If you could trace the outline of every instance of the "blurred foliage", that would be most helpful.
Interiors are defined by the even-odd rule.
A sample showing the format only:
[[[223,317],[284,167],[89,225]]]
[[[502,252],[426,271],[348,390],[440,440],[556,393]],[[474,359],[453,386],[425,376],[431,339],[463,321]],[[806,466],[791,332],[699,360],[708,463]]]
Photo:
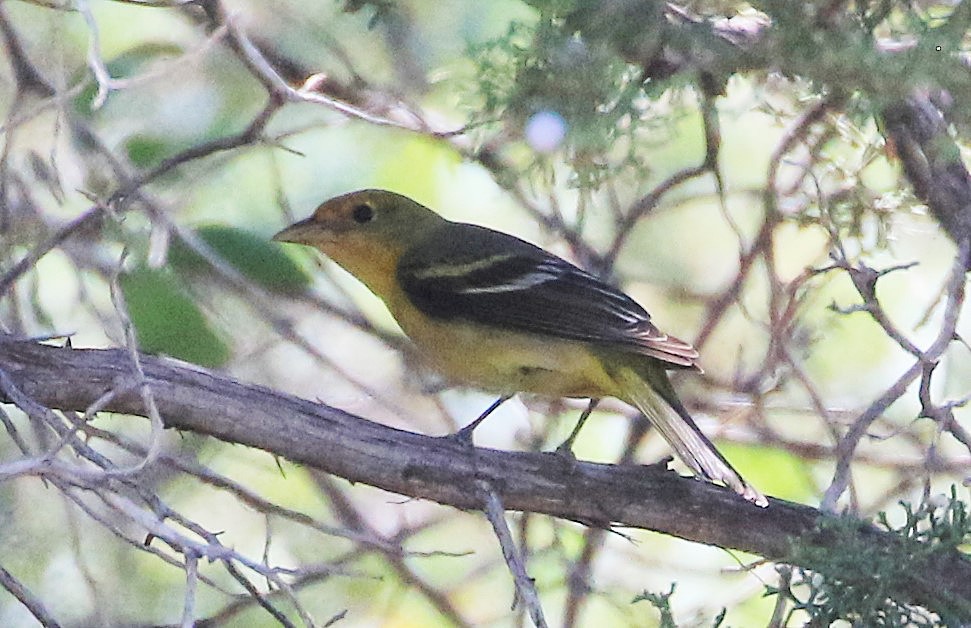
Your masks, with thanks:
[[[114,57],[105,63],[105,68],[109,76],[116,80],[121,80],[134,77],[147,70],[154,64],[179,57],[187,52],[177,45],[169,42],[147,42],[131,48]],[[102,104],[97,102],[99,88],[96,82],[85,81],[83,75],[74,78],[77,82],[84,82],[84,87],[75,98],[74,105],[79,114],[91,117]]]
[[[381,306],[328,263],[311,279],[309,256],[291,259],[268,237],[333,194],[375,185],[406,193],[449,216],[516,233],[614,278],[651,310],[662,329],[690,340],[701,339],[706,374],[677,379],[689,405],[747,478],[783,497],[814,503],[832,478],[834,449],[847,426],[913,362],[869,315],[852,283],[830,255],[879,269],[920,262],[880,279],[879,302],[907,337],[926,347],[940,327],[942,289],[954,250],[904,178],[880,118],[889,101],[930,87],[946,91],[950,156],[957,162],[971,127],[971,81],[962,57],[969,50],[964,3],[884,0],[821,2],[693,0],[680,7],[650,0],[350,1],[310,3],[235,0],[226,7],[289,85],[322,72],[325,95],[368,115],[355,118],[308,102],[289,102],[253,137],[237,137],[267,105],[267,92],[199,3],[150,7],[104,0],[53,10],[47,2],[0,2],[32,62],[56,92],[18,86],[11,64],[3,63],[0,102],[6,109],[0,165],[0,277],[49,236],[93,208],[107,207],[102,219],[67,239],[0,297],[0,325],[25,337],[71,333],[74,346],[118,346],[124,342],[109,294],[123,248],[134,263],[119,277],[140,347],[314,398],[402,428],[438,435],[476,415],[489,401],[479,394],[453,390],[438,395],[411,357],[368,326]],[[298,594],[320,623],[347,608],[349,625],[516,624],[511,585],[488,525],[476,517],[359,486],[333,485],[255,450],[173,437],[163,447],[181,466],[161,466],[137,477],[138,488],[234,548],[291,574],[313,573]],[[512,515],[553,624],[575,591],[582,591],[578,625],[674,624],[763,625],[781,595],[790,625],[841,619],[859,625],[934,625],[951,619],[891,601],[883,592],[921,553],[968,548],[966,508],[953,491],[946,505],[904,506],[904,523],[881,525],[905,537],[908,556],[868,555],[865,546],[799,557],[816,566],[759,600],[772,568],[761,564],[742,574],[729,553],[639,531],[590,544],[587,528],[530,514]],[[71,624],[179,623],[186,574],[141,551],[145,531],[131,520],[105,528],[70,498],[111,522],[90,485],[67,495],[22,477],[0,485],[4,564]],[[853,464],[853,493],[838,504],[864,516],[964,478],[968,451],[920,414],[915,384],[870,427]],[[488,447],[543,448],[556,441],[572,408],[528,399],[476,434]],[[631,422],[607,403],[581,437],[578,450],[593,460],[617,461]],[[971,359],[957,348],[942,355],[931,393],[965,422]],[[145,423],[99,415],[83,426],[86,444],[125,466],[133,452],[101,436],[147,442]],[[214,615],[240,599],[241,588],[215,563],[200,561],[198,571],[230,592],[199,584],[197,617]],[[561,117],[565,134],[553,150],[539,151],[527,141],[528,122],[544,111]],[[188,150],[200,153],[142,185],[125,211],[115,211],[115,193]],[[0,605],[0,625],[29,625],[25,610],[9,596]],[[91,71],[98,54],[113,82],[102,104]],[[257,607],[224,621],[238,625],[277,625]],[[669,453],[649,436],[635,453],[641,463]],[[220,259],[212,259],[178,234],[194,236]],[[823,102],[828,108],[803,129],[803,116]],[[328,525],[353,531],[352,540],[324,534]],[[19,414],[10,420],[26,435],[35,427]],[[291,507],[312,520],[287,518],[275,506]],[[249,289],[239,291],[225,269],[243,276]],[[3,461],[22,455],[7,438]],[[731,44],[712,31],[732,27]]]
[[[269,290],[286,294],[300,294],[310,285],[310,276],[294,263],[278,244],[266,240],[265,236],[227,225],[205,225],[195,229],[193,233],[216,254],[246,278],[258,285]],[[180,238],[169,247],[168,262],[173,269],[187,280],[195,276],[204,278],[212,270],[209,261]]]
[[[886,512],[880,512],[877,518],[881,528],[898,535],[902,542],[894,547],[877,548],[865,542],[859,533],[861,522],[853,517],[824,520],[817,533],[835,538],[835,547],[829,551],[796,543],[791,554],[794,561],[812,568],[794,568],[794,576],[785,590],[767,586],[767,595],[784,596],[791,601],[790,619],[795,612],[805,612],[813,625],[831,625],[839,620],[858,626],[885,626],[899,628],[910,626],[927,626],[942,627],[963,625],[968,614],[968,608],[950,607],[947,599],[941,599],[933,611],[915,605],[897,602],[892,594],[919,565],[924,565],[932,555],[951,551],[971,543],[971,525],[967,503],[958,498],[956,487],[952,486],[950,496],[925,501],[918,508],[901,501],[905,521],[897,525],[891,523]]]
[[[211,367],[223,366],[230,359],[231,351],[224,338],[229,333],[228,329],[221,333],[214,330],[209,318],[199,306],[199,300],[192,292],[211,293],[212,266],[206,258],[181,239],[177,239],[168,249],[167,268],[155,269],[139,266],[121,275],[121,284],[140,345],[147,352],[171,356],[190,362]],[[310,279],[306,272],[295,264],[279,245],[253,233],[227,225],[210,225],[197,228],[193,233],[220,258],[249,281],[268,290],[282,294],[299,295],[309,286]]]
[[[120,283],[141,348],[150,353],[160,353],[205,366],[216,367],[224,365],[231,355],[229,346],[213,330],[194,300],[183,288],[179,279],[169,271],[139,267],[121,276]]]
[[[478,102],[474,101],[473,124],[501,120],[504,127],[514,135],[519,135],[531,117],[541,112],[553,112],[563,118],[566,128],[566,139],[559,152],[570,166],[573,174],[568,183],[579,188],[596,190],[606,182],[625,175],[644,177],[653,144],[645,131],[672,124],[669,115],[654,115],[651,110],[659,96],[673,85],[645,84],[638,80],[640,70],[616,56],[610,47],[598,40],[582,38],[563,25],[555,15],[541,15],[539,19],[530,23],[514,21],[503,36],[471,47],[468,54],[476,66],[470,87],[478,94]],[[548,169],[551,161],[537,153],[524,167],[525,172]]]
[[[656,593],[645,591],[634,597],[631,604],[636,604],[640,602],[646,602],[655,607],[659,614],[659,620],[657,625],[661,628],[678,628],[678,624],[675,620],[671,607],[671,599],[675,592],[676,584],[672,583],[670,589],[665,593]],[[726,611],[724,610],[716,616],[711,624],[712,628],[718,628],[723,623]]]

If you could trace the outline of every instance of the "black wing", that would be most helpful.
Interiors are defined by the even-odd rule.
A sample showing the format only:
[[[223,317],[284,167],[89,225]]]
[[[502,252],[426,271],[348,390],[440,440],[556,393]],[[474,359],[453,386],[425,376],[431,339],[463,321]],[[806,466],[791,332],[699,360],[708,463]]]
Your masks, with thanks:
[[[466,320],[494,327],[621,348],[661,360],[672,368],[696,368],[697,351],[687,343],[663,333],[650,320],[650,315],[627,295],[593,275],[542,249],[512,236],[474,225],[450,223],[434,238],[435,244],[415,247],[401,258],[397,271],[398,279],[404,291],[418,309],[432,318]]]

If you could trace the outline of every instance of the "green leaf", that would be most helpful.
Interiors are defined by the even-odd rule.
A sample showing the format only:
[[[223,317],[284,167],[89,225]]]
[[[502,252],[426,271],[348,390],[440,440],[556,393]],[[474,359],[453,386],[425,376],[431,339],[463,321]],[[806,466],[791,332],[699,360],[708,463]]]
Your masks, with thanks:
[[[180,57],[185,52],[183,48],[175,44],[167,42],[148,42],[125,51],[106,63],[106,68],[110,76],[116,79],[129,77],[133,76],[152,62],[161,59]],[[73,100],[77,112],[83,116],[89,116],[93,113],[92,104],[98,90],[96,82],[90,81]]]
[[[132,164],[139,168],[147,168],[157,165],[166,156],[176,152],[171,142],[161,137],[146,135],[132,135],[125,142],[125,150]]]
[[[230,356],[230,348],[210,327],[204,315],[180,285],[180,281],[172,272],[141,267],[121,277],[121,285],[140,347],[147,352],[164,354],[206,367],[216,367],[225,364]]]
[[[289,294],[301,293],[310,283],[310,278],[278,245],[264,237],[235,227],[220,225],[210,225],[197,228],[195,234],[245,277],[271,291]],[[180,239],[173,242],[169,251],[169,263],[176,272],[188,276],[209,273],[210,264]]]

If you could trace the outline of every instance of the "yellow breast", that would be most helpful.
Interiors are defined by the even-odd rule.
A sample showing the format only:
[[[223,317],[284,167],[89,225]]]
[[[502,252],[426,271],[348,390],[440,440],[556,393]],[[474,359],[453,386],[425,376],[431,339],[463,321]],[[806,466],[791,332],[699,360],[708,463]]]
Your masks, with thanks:
[[[402,329],[435,368],[449,378],[487,390],[503,394],[526,392],[556,397],[596,397],[614,395],[615,383],[605,372],[599,360],[583,344],[509,331],[493,329],[472,323],[431,319],[415,308],[403,292],[397,289],[386,303]]]
[[[327,255],[359,279],[383,300],[402,329],[434,368],[449,379],[501,394],[526,392],[557,397],[591,397],[612,396],[616,394],[614,381],[606,374],[599,359],[581,343],[495,329],[466,322],[430,318],[417,309],[397,284],[396,265],[402,251],[398,248],[378,245],[374,240],[343,235],[339,247],[331,247],[324,243],[317,244]]]

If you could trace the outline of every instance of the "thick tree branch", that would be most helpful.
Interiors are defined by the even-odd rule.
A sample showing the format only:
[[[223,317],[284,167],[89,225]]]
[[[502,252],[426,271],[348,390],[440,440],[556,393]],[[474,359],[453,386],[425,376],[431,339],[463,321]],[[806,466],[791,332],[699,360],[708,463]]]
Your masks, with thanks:
[[[917,196],[926,203],[945,231],[958,244],[971,240],[971,177],[961,157],[959,148],[948,132],[948,122],[927,93],[921,92],[886,108],[883,115],[887,136],[891,141]]]
[[[596,526],[616,525],[654,530],[697,542],[747,551],[778,560],[787,560],[796,538],[817,547],[832,547],[835,536],[818,526],[827,516],[814,508],[773,499],[768,509],[757,508],[723,488],[685,478],[657,467],[579,463],[570,466],[551,454],[476,449],[474,453],[454,441],[411,433],[380,425],[330,407],[185,366],[169,360],[143,356],[144,381],[151,386],[167,427],[211,435],[224,441],[256,447],[352,481],[464,509],[483,510],[476,480],[489,482],[508,510],[539,512]],[[100,399],[105,410],[144,416],[144,404],[133,384],[131,359],[126,351],[60,348],[0,337],[0,366],[19,391],[52,408],[83,411]],[[933,553],[895,595],[932,608],[942,603],[971,617],[971,562],[956,552]],[[860,523],[856,539],[887,552],[901,551],[900,538]],[[116,391],[106,404],[105,394]]]

